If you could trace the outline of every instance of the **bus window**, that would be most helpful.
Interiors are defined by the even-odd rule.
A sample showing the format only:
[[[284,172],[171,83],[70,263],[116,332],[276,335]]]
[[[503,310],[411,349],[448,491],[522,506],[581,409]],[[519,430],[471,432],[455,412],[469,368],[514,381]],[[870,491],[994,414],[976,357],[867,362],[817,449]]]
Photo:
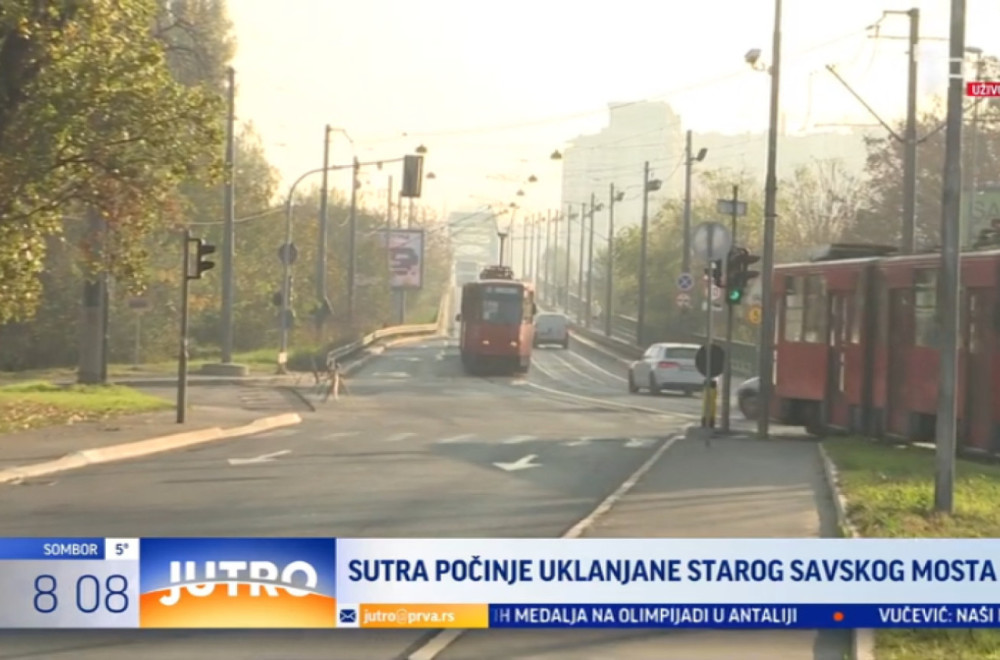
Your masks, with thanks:
[[[483,291],[482,310],[482,320],[489,323],[508,324],[521,324],[524,318],[525,298],[523,288],[516,286],[489,286]]]
[[[803,312],[804,302],[802,294],[802,277],[786,277],[785,286],[784,309],[784,341],[791,342],[801,342],[803,338]]]
[[[805,285],[805,295],[803,341],[810,343],[823,343],[826,339],[827,316],[825,283],[822,275],[811,275],[806,278]]]

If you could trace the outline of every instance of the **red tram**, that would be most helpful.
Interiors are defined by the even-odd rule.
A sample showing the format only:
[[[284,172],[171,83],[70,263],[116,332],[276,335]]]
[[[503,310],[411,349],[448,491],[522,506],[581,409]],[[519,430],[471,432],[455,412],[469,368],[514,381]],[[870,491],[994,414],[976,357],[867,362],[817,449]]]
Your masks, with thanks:
[[[460,350],[463,367],[468,374],[496,373],[501,374],[526,373],[530,367],[534,331],[533,319],[537,311],[532,287],[528,283],[515,281],[511,269],[502,265],[483,269],[478,281],[466,283],[462,289],[461,310],[456,319],[460,324]]]
[[[925,442],[934,440],[939,377],[937,297],[939,255],[890,256],[863,246],[831,246],[813,262],[775,266],[773,281],[776,319],[774,393],[771,416],[777,422],[800,425],[815,433],[838,430]],[[958,405],[960,446],[968,450],[1000,453],[1000,250],[962,253],[961,262]]]

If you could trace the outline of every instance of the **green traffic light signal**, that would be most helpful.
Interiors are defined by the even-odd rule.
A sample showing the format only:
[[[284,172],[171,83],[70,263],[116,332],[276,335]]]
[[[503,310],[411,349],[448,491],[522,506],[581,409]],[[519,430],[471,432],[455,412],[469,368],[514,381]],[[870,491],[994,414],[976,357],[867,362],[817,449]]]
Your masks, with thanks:
[[[732,303],[739,303],[741,299],[743,294],[741,290],[735,289],[729,292],[728,299]]]

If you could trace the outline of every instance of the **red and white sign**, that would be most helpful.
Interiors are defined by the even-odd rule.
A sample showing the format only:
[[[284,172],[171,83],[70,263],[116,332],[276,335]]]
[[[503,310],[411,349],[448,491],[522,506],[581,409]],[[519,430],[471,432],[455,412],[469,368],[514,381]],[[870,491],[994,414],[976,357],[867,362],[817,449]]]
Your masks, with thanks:
[[[1000,82],[973,81],[967,83],[967,96],[981,98],[1000,98]]]
[[[712,291],[711,295],[713,300],[720,300],[722,296],[722,288],[714,285],[712,287]]]

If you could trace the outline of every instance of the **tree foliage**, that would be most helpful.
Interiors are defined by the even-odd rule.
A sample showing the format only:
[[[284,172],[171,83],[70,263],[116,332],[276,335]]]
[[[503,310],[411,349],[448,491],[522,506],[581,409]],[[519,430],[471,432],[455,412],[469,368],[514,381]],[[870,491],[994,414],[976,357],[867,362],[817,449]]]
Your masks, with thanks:
[[[51,3],[10,0],[0,15],[0,321],[27,317],[37,309],[41,291],[39,278],[49,238],[60,234],[67,216],[88,208],[98,211],[108,224],[99,266],[125,282],[140,282],[145,260],[142,239],[159,223],[170,219],[170,199],[179,180],[207,174],[201,166],[215,164],[212,146],[218,143],[218,97],[202,89],[178,84],[167,67],[165,45],[150,31],[159,9],[156,0],[100,0]],[[85,244],[87,259],[97,266],[96,245]]]

